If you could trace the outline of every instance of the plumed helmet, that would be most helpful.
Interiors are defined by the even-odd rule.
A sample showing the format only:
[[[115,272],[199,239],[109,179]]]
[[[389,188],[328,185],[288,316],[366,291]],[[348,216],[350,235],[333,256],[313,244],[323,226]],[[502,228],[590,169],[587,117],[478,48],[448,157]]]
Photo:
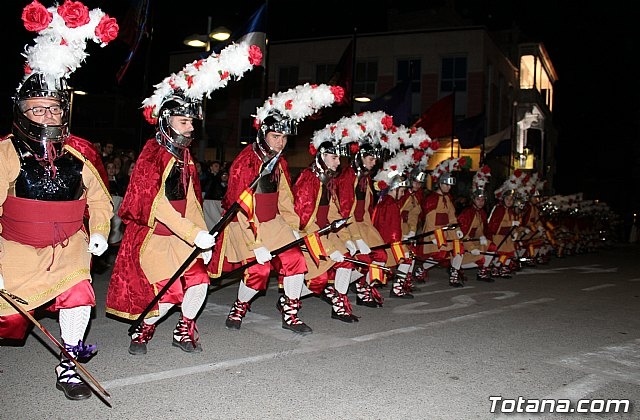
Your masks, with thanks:
[[[62,148],[64,142],[69,135],[68,119],[69,113],[69,92],[64,78],[47,78],[43,73],[32,73],[18,88],[13,100],[13,134],[22,139],[27,140],[36,153],[40,155],[46,154],[51,144],[59,152]],[[33,98],[48,98],[57,101],[62,111],[62,122],[58,124],[44,124],[33,121],[24,114],[27,109],[26,101]]]
[[[487,197],[486,190],[485,192],[484,188],[476,188],[471,191],[471,197],[472,199],[481,198],[485,198]]]
[[[311,167],[312,170],[323,184],[327,182],[336,175],[336,171],[328,167],[324,159],[326,156],[331,154],[340,156],[341,154],[340,146],[330,141],[325,141],[319,145]]]
[[[160,105],[158,119],[158,131],[157,138],[159,142],[163,146],[180,161],[182,161],[184,150],[189,147],[193,139],[194,135],[185,136],[174,128],[171,124],[171,117],[178,116],[184,116],[194,119],[193,127],[196,129],[202,125],[197,122],[202,120],[202,104],[200,100],[187,99],[181,91],[176,90],[166,97]]]
[[[394,175],[389,182],[389,185],[388,190],[391,191],[403,187],[408,188],[410,185],[410,181],[406,178],[401,175]]]
[[[361,143],[357,151],[353,156],[351,163],[352,166],[358,175],[359,176],[366,175],[369,171],[364,165],[363,159],[368,156],[372,156],[377,159],[381,159],[382,150],[369,143]]]
[[[297,135],[297,122],[294,120],[284,115],[276,109],[272,109],[269,113],[260,123],[258,128],[257,139],[255,144],[256,150],[264,162],[268,160],[277,153],[269,145],[266,140],[267,133],[272,132],[281,133],[287,135]]]
[[[440,176],[438,180],[438,184],[443,184],[452,186],[456,184],[456,178],[450,172],[446,172],[441,175]]]
[[[415,181],[421,183],[425,183],[427,179],[427,173],[416,168],[416,169],[412,170],[410,176],[412,181]]]
[[[510,197],[515,198],[516,192],[516,190],[507,188],[502,191],[501,196],[503,198]]]
[[[37,34],[32,45],[25,46],[22,55],[26,58],[24,79],[17,90],[13,105],[14,121],[12,129],[15,136],[21,139],[31,146],[33,152],[52,163],[60,153],[69,133],[68,121],[69,117],[70,95],[65,81],[85,60],[88,55],[85,50],[90,40],[104,47],[117,37],[119,28],[116,20],[97,8],[89,10],[81,1],[65,2],[61,4],[55,4],[47,8],[36,0],[24,6],[22,13],[22,21],[26,30]],[[25,114],[27,107],[25,102],[31,98],[49,98],[58,102],[61,110],[49,108],[49,113],[61,115],[61,123],[56,125],[35,123],[27,118]]]

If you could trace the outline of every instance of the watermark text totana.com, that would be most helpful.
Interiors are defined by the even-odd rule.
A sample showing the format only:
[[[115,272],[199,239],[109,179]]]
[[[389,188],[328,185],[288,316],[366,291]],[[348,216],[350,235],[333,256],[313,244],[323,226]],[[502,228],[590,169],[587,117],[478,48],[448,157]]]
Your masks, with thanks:
[[[516,399],[510,399],[499,396],[490,396],[489,399],[491,403],[490,410],[491,413],[590,413],[628,413],[632,410],[630,400],[626,399],[583,399],[577,400],[574,404],[571,400],[565,399],[527,399],[521,396]]]

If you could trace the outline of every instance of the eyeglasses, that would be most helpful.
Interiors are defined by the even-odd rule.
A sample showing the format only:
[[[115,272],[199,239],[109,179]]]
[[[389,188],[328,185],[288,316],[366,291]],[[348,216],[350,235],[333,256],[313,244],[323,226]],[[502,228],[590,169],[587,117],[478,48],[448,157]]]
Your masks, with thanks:
[[[30,111],[32,112],[34,116],[44,116],[47,110],[53,115],[58,115],[62,114],[63,110],[61,106],[57,105],[53,105],[51,106],[37,106],[24,110],[24,112]]]

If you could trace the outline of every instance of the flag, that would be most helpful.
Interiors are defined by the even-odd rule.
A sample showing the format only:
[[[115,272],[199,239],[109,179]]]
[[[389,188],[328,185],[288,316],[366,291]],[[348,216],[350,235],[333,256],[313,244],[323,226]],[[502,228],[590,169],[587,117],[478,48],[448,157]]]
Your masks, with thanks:
[[[230,37],[224,45],[218,45],[213,49],[217,54],[226,46],[232,42],[239,44],[244,42],[253,45],[257,45],[261,50],[263,54],[262,67],[266,66],[267,45],[266,40],[267,36],[266,31],[267,21],[266,23],[267,7],[267,3],[265,2],[258,8],[244,25],[232,33]]]
[[[257,228],[254,222],[253,223],[254,210],[253,191],[247,187],[241,194],[238,200],[239,205],[246,215],[250,225],[250,227],[255,237],[257,234]]]
[[[339,105],[350,106],[352,102],[353,90],[353,80],[354,70],[353,66],[354,60],[354,42],[352,39],[344,51],[334,71],[327,84],[332,85],[340,86],[344,88],[344,97],[343,102]]]
[[[251,189],[247,188],[241,194],[239,198],[238,203],[243,210],[249,220],[253,219],[254,209],[253,197],[253,193]]]
[[[455,111],[454,108],[454,97],[455,93],[452,93],[440,99],[424,112],[421,116],[413,125],[415,127],[422,127],[432,139],[451,136],[452,132]]]
[[[149,36],[148,29],[151,9],[150,0],[131,0],[131,4],[126,13],[122,25],[120,25],[121,31],[119,38],[129,46],[129,51],[125,60],[116,74],[117,83],[120,83],[129,67],[139,47],[143,37]]]
[[[387,114],[393,116],[393,120],[396,125],[408,125],[411,114],[411,80],[405,80],[388,91],[365,105],[361,107],[361,111],[383,111]]]
[[[439,228],[434,231],[434,235],[437,243],[436,244],[437,247],[440,248],[446,243],[446,240],[445,235],[443,230]]]
[[[377,264],[372,263],[368,265],[370,278],[372,284],[374,280],[380,281],[384,283],[383,271],[381,267]]]
[[[509,257],[505,254],[502,254],[500,255],[498,260],[500,264],[504,264],[508,258]]]
[[[326,252],[323,246],[320,238],[317,232],[304,236],[304,241],[311,257],[316,265],[319,265],[320,257],[322,256],[326,257]]]
[[[485,114],[482,113],[475,116],[464,119],[455,123],[455,136],[459,139],[459,143],[462,148],[468,149],[483,144],[485,136]]]
[[[400,261],[404,258],[404,251],[401,242],[395,242],[391,244],[391,250],[394,258],[397,264],[398,263],[399,265]]]
[[[463,255],[465,251],[464,250],[463,242],[457,239],[453,241],[453,254],[454,256],[459,255]]]
[[[511,136],[511,129],[512,128],[508,127],[500,131],[489,136],[485,137],[484,142],[485,154],[488,154],[497,148],[500,143],[506,140],[510,140]],[[510,153],[510,147],[509,150]]]
[[[266,20],[267,10],[267,3],[265,2],[254,12],[246,23],[230,35],[229,39],[224,42],[217,43],[211,47],[212,54],[218,54],[226,47],[232,43],[247,43],[251,45],[257,45],[261,50],[263,54],[263,59],[261,65],[265,68],[267,55],[266,28],[267,24]]]

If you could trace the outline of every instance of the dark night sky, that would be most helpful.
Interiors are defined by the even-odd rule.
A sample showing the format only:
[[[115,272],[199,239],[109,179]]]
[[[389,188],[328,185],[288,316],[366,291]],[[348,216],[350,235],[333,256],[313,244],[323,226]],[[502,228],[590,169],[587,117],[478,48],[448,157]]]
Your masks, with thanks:
[[[640,51],[637,19],[629,4],[620,0],[604,2],[579,2],[574,6],[555,0],[529,2],[506,0],[465,0],[456,2],[459,11],[474,17],[476,23],[495,29],[509,27],[513,21],[529,36],[529,41],[544,43],[560,78],[556,86],[554,122],[560,131],[558,178],[558,193],[567,194],[583,191],[590,198],[600,198],[622,213],[639,209],[638,194],[640,187],[631,183],[633,147],[636,155],[635,181],[638,181],[640,78],[635,62]],[[384,31],[386,5],[405,10],[414,10],[425,5],[442,4],[444,0],[421,0],[367,1],[363,0],[303,2],[292,0],[269,0],[269,36],[274,41],[287,38],[350,34],[356,26],[359,33]],[[263,1],[259,0],[239,0],[227,2],[193,0],[182,3],[189,7],[177,8],[174,2],[152,0],[155,8],[152,51],[148,58],[151,68],[148,84],[158,83],[167,73],[168,52],[183,50],[182,39],[190,33],[205,33],[208,15],[213,16],[213,26],[224,25],[230,28],[241,26]],[[127,52],[127,45],[117,40],[104,49],[90,48],[91,55],[75,75],[75,83],[92,84],[91,89],[147,96],[149,92],[141,92],[145,48],[140,51],[123,86],[116,86],[114,75]],[[0,23],[9,36],[4,49],[8,63],[2,70],[2,97],[3,127],[10,109],[8,97],[16,88],[22,61],[19,52],[30,39],[20,21],[20,11],[29,1],[12,0],[4,3]],[[130,0],[85,0],[86,6],[99,8],[121,21]],[[598,167],[602,149],[613,155],[612,148],[619,149],[619,161],[610,168]],[[51,1],[41,0],[45,6],[52,5]]]

